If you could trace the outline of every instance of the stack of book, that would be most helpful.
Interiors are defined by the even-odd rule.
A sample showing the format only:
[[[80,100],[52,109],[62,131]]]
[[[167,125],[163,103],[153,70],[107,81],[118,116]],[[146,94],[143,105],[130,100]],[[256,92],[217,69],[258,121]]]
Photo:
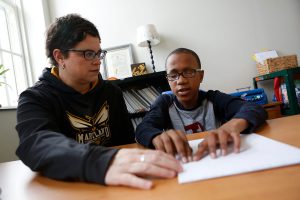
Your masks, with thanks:
[[[142,122],[143,118],[144,117],[138,117],[136,118],[132,118],[131,121],[133,125],[134,129],[135,131],[137,126],[137,125]]]
[[[129,89],[123,90],[123,95],[127,108],[127,109],[130,114],[142,112],[145,112],[149,110],[150,106],[160,94],[160,93],[157,89],[152,86],[147,87],[142,89]]]

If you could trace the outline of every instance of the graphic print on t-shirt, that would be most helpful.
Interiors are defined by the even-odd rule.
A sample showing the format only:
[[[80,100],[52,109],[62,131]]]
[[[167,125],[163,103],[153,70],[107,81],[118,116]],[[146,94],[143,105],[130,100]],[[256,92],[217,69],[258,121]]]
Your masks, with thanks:
[[[107,103],[106,101],[95,115],[91,117],[86,115],[84,119],[74,115],[68,112],[67,113],[68,118],[72,126],[77,132],[75,133],[76,135],[76,140],[80,143],[87,143],[104,144],[111,136],[111,135],[108,122],[109,120],[109,107]]]
[[[184,125],[184,128],[186,132],[190,132],[188,131],[191,130],[193,134],[194,133],[200,132],[204,131],[204,129],[203,125],[199,122],[195,122],[189,125]]]

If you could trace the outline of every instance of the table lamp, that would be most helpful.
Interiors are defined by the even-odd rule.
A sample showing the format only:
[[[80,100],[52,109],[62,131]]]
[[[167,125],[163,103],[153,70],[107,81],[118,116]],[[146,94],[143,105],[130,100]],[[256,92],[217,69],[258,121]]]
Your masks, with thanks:
[[[138,46],[142,47],[146,47],[148,46],[150,51],[150,55],[153,67],[153,72],[156,72],[155,69],[154,61],[152,52],[151,45],[155,46],[156,45],[160,43],[159,35],[158,34],[154,25],[152,24],[146,24],[148,25],[144,25],[137,28],[137,42]]]

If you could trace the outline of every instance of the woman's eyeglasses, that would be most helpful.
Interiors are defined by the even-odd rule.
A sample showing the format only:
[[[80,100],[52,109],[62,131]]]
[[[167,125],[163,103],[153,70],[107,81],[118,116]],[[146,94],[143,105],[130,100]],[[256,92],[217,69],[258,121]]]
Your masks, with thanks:
[[[100,50],[96,52],[92,50],[85,50],[73,49],[69,49],[64,51],[69,51],[78,52],[82,53],[85,59],[88,60],[92,60],[96,58],[96,57],[101,60],[105,58],[107,51],[103,50]]]

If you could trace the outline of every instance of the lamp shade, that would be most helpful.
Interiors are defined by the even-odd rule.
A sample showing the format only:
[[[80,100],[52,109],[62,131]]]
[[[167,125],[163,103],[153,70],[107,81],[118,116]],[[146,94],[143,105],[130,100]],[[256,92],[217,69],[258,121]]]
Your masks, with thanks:
[[[148,25],[144,25],[137,28],[137,42],[138,46],[142,47],[146,47],[148,46],[148,42],[146,41],[150,41],[153,46],[158,44],[159,42],[160,44],[160,39],[155,27],[153,24],[146,24]]]

